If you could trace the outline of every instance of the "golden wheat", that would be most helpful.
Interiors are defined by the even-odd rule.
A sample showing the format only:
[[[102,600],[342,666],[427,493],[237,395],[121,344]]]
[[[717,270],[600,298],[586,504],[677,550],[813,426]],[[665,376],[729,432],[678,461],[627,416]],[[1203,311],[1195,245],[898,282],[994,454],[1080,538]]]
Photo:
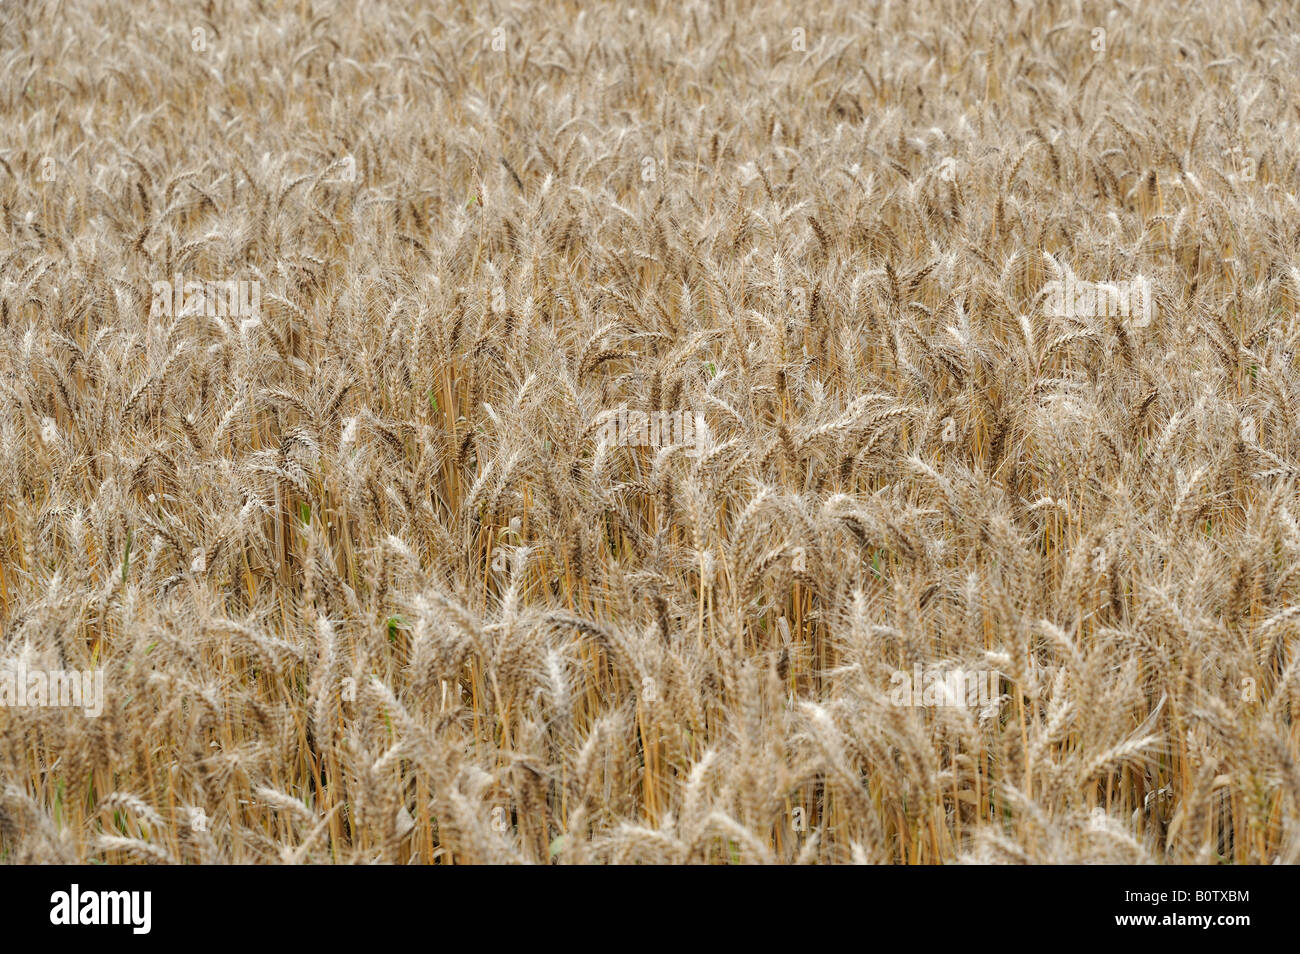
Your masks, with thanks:
[[[1300,678],[1299,203],[1300,19],[1286,4],[1065,3],[651,4],[137,3],[74,1],[0,6],[0,671],[12,684],[0,715],[0,860],[129,863],[1061,862],[1271,863],[1300,861]],[[16,673],[102,673],[103,713],[15,702]],[[979,674],[989,693],[971,706],[933,695],[897,704],[914,675]],[[1127,315],[1105,304],[1130,286],[1144,291]],[[1082,307],[1052,307],[1059,288],[1083,289]]]

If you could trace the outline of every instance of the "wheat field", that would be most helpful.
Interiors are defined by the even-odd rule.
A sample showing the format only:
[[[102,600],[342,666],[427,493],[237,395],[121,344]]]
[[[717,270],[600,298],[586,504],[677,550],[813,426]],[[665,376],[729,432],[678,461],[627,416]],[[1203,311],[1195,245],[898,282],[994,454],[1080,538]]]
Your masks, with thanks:
[[[9,1],[0,6],[0,858],[7,863],[1084,863],[1272,864],[1300,861],[1300,400],[1300,13],[1286,4],[1142,2],[472,3]],[[93,674],[103,689],[95,711],[30,693],[30,674]],[[981,690],[974,700],[944,694],[953,672]]]

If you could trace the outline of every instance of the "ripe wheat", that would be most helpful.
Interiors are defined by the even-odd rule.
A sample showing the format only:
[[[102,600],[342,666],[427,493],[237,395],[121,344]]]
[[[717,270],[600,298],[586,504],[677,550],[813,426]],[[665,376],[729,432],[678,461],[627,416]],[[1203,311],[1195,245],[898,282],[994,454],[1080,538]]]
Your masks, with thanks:
[[[844,2],[826,4],[294,3],[66,3],[0,5],[0,670],[103,671],[103,715],[52,705],[0,705],[0,859],[15,862],[757,862],[1293,862],[1300,860],[1298,410],[1300,18],[1287,4]],[[991,698],[970,706],[925,684],[956,671],[991,678]],[[618,420],[695,423],[624,441]]]

